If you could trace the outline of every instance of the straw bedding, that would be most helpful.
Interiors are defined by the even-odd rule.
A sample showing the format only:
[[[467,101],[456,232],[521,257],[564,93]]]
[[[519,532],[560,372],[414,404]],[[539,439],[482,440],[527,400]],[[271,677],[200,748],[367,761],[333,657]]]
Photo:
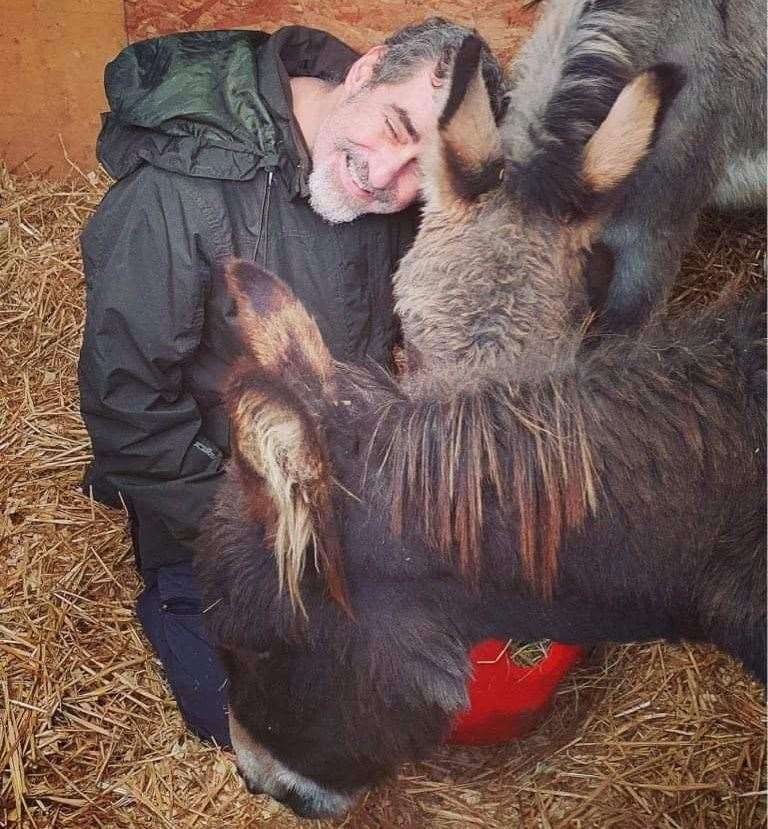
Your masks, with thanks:
[[[28,175],[13,176],[0,166],[0,380],[5,404],[0,409],[0,540],[0,825],[35,827],[166,827],[294,827],[300,823],[269,799],[246,795],[228,755],[187,735],[152,654],[131,610],[139,588],[123,514],[90,502],[77,488],[89,446],[78,412],[75,371],[84,302],[76,234],[107,187],[106,177],[76,175],[73,183],[50,183]],[[367,829],[458,827],[635,827],[703,829],[754,827],[765,825],[765,712],[762,692],[730,659],[707,647],[653,645],[602,648],[565,683],[547,723],[525,741],[492,749],[442,748],[429,763],[404,768],[397,779],[367,795],[350,816],[334,825]],[[706,303],[728,281],[740,276],[743,290],[753,290],[764,279],[765,223],[763,216],[707,219],[680,279],[677,303]]]

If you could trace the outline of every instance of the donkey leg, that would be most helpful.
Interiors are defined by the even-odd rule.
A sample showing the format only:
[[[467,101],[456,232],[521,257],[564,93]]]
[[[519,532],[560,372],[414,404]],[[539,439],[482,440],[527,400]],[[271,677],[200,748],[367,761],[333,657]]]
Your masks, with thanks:
[[[766,626],[766,619],[764,614],[761,618],[755,618],[744,622],[737,628],[732,620],[722,622],[714,627],[710,632],[711,641],[735,658],[741,661],[746,669],[760,682],[765,686],[767,677]]]
[[[764,619],[758,630],[755,631],[755,636],[756,644],[750,655],[743,659],[745,665],[750,672],[764,685],[766,684],[768,670],[766,663],[766,634],[765,621]]]
[[[719,181],[712,197],[713,205],[723,211],[741,211],[756,210],[764,207],[766,199],[766,182],[765,173],[768,160],[765,147],[745,151],[729,160],[723,175]]]
[[[653,310],[664,302],[679,271],[683,254],[690,243],[698,221],[699,209],[689,209],[685,215],[679,215],[670,220],[659,222],[659,215],[650,216],[643,205],[635,205],[636,214],[618,217],[607,226],[601,240],[611,251],[614,263],[613,274],[607,287],[605,303],[600,312],[602,327],[610,333],[622,333],[634,331],[647,321]],[[599,268],[595,271],[595,263],[591,261],[587,271],[587,283],[590,297],[600,292],[594,289],[593,283],[606,281]]]

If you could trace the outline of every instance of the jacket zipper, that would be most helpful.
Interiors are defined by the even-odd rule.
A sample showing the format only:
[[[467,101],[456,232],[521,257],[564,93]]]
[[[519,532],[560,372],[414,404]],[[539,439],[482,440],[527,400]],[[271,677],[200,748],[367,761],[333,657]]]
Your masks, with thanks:
[[[262,201],[261,216],[259,231],[256,248],[254,255],[254,262],[258,259],[265,228],[268,222],[270,203],[270,195],[274,172],[271,168],[268,172],[267,183]],[[263,262],[265,268],[268,264],[265,256]]]

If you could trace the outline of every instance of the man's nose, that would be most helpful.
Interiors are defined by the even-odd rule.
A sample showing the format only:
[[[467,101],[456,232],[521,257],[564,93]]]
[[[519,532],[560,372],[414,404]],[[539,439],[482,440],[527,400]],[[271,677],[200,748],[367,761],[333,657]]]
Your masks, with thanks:
[[[401,151],[389,151],[385,153],[378,153],[369,159],[368,184],[372,189],[384,190],[390,187],[396,180],[405,167],[413,160],[414,156],[412,149]]]

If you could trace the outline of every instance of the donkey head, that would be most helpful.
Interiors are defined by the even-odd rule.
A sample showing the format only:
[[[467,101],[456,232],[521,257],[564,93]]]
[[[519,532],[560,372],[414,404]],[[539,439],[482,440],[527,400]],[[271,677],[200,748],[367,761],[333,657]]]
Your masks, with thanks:
[[[366,425],[359,423],[350,387],[353,375],[333,363],[312,319],[284,284],[250,264],[233,262],[226,271],[249,354],[238,367],[227,398],[232,422],[232,460],[200,547],[197,564],[209,613],[204,616],[229,677],[230,731],[241,771],[251,791],[265,791],[301,814],[315,817],[340,813],[349,807],[357,791],[435,745],[447,731],[452,714],[466,704],[467,645],[449,617],[461,603],[456,579],[410,540],[401,542],[389,531],[387,518],[356,496],[365,462]]]
[[[427,367],[459,362],[469,366],[490,367],[499,359],[518,359],[525,350],[549,352],[562,335],[586,316],[589,308],[583,278],[585,255],[621,195],[621,187],[650,150],[664,107],[679,86],[678,72],[667,65],[652,68],[632,79],[626,67],[614,67],[608,83],[601,63],[590,76],[579,63],[577,79],[567,73],[528,125],[525,142],[516,141],[521,126],[510,131],[506,121],[496,125],[479,67],[477,45],[468,37],[458,55],[436,142],[423,156],[424,218],[415,244],[402,261],[394,280],[396,303],[412,365]],[[582,113],[575,113],[568,96],[581,87]]]

